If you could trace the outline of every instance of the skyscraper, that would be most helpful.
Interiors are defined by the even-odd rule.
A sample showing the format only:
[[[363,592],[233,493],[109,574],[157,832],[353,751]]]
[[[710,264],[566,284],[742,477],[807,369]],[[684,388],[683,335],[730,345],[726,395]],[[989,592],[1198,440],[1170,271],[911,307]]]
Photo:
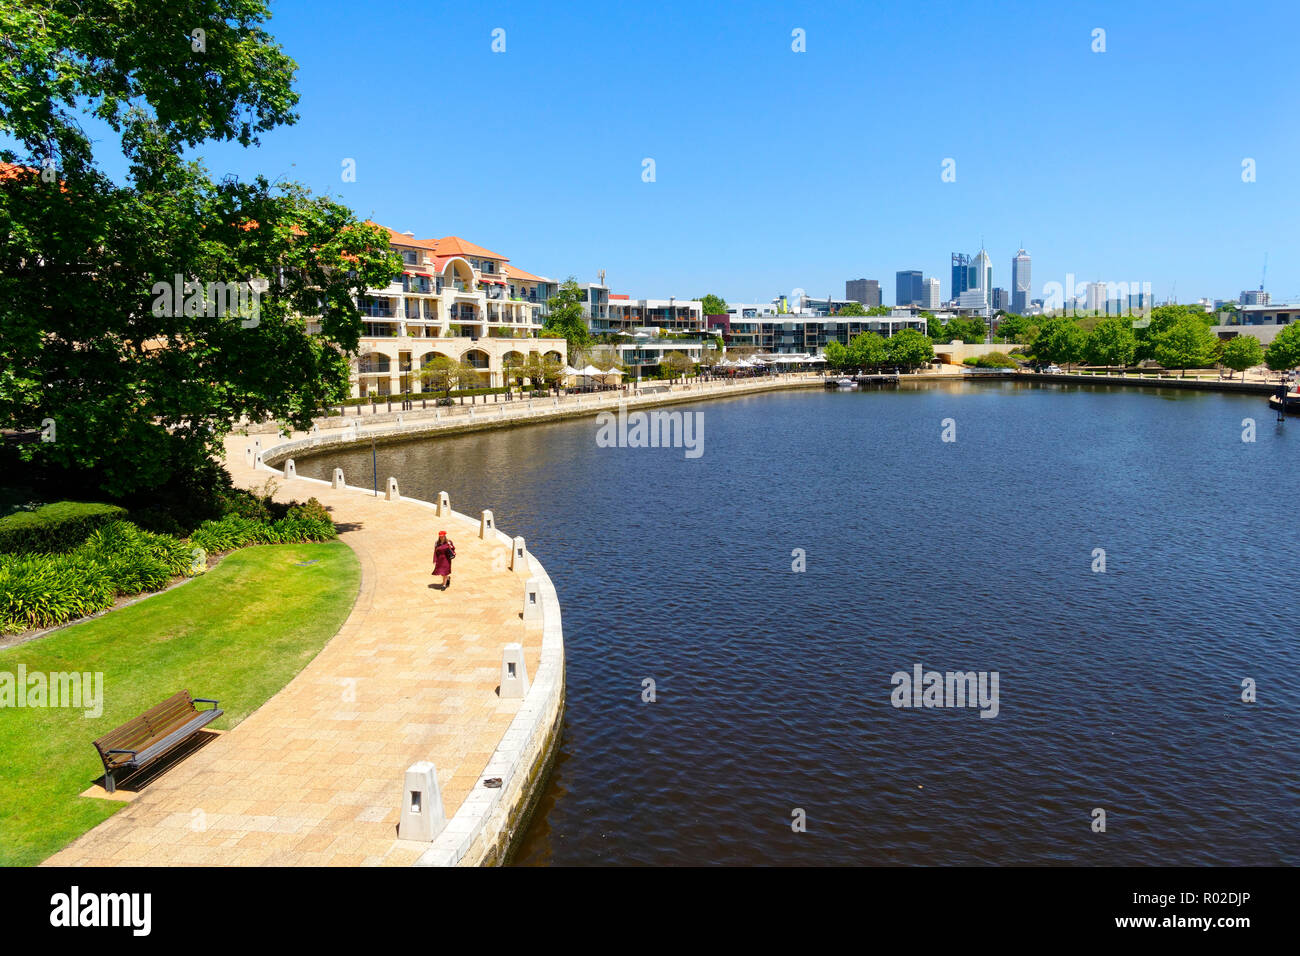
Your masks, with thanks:
[[[932,311],[941,308],[940,279],[931,277],[923,279],[922,290],[923,294],[921,304],[924,309]]]
[[[992,307],[992,289],[993,291],[991,261],[985,250],[981,248],[972,263],[973,282],[971,288],[979,288],[983,291],[986,311]]]
[[[1012,261],[1012,291],[1011,312],[1024,315],[1030,306],[1032,293],[1031,266],[1031,258],[1022,247]]]
[[[1099,312],[1106,308],[1107,298],[1107,284],[1103,282],[1089,282],[1086,288],[1086,310]]]
[[[862,279],[846,281],[845,299],[855,301],[869,308],[879,307],[882,301],[881,292],[878,280]]]
[[[922,272],[914,270],[896,272],[896,305],[900,306],[917,305],[922,302]]]
[[[972,286],[971,276],[970,257],[964,254],[953,253],[951,257],[952,269],[952,283],[950,296],[954,301],[964,292],[968,291]]]

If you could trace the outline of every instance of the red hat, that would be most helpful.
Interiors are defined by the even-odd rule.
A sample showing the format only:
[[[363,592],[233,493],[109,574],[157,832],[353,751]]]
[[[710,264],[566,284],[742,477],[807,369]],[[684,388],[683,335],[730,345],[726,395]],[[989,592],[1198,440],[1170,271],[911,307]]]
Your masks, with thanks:
[[[446,530],[439,531],[439,535],[442,536],[446,536],[446,532]]]

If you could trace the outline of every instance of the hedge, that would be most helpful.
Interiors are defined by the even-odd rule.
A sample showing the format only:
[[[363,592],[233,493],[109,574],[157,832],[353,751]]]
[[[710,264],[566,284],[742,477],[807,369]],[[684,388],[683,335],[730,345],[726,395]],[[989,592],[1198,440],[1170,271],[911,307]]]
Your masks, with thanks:
[[[124,518],[128,512],[122,507],[100,503],[58,502],[30,511],[17,512],[0,519],[0,552],[23,554],[68,552],[77,547],[97,529]]]

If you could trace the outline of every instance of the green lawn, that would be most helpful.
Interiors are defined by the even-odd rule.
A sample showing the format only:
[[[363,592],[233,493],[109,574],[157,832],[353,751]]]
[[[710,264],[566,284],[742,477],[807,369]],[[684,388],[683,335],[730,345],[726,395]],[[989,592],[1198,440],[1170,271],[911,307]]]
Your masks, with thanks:
[[[103,771],[91,741],[180,690],[219,700],[225,715],[210,726],[230,729],[259,707],[310,662],[346,619],[358,594],[361,567],[349,547],[336,542],[251,547],[230,554],[204,575],[176,589],[0,653],[0,671],[16,675],[21,663],[29,674],[74,671],[103,673],[103,714],[89,719],[78,709],[4,706],[0,714],[0,866],[37,864],[127,804],[79,796]]]

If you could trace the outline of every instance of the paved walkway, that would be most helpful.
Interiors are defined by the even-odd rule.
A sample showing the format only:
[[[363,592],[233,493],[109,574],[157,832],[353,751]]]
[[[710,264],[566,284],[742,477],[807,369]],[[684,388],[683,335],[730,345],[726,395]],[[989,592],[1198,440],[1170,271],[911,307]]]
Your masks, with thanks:
[[[312,481],[277,479],[276,500],[318,498],[345,529],[340,536],[361,559],[362,579],[358,601],[342,629],[291,683],[247,719],[146,786],[133,803],[46,861],[55,865],[410,865],[428,845],[396,840],[405,768],[418,760],[432,760],[437,767],[446,816],[451,819],[477,781],[521,702],[497,699],[502,644],[522,641],[529,673],[538,673],[542,632],[522,624],[523,581],[503,566],[509,550],[477,538],[477,523],[442,521],[431,509],[411,502],[389,502],[358,490],[335,490]],[[458,548],[452,587],[444,592],[429,589],[432,546],[441,522]],[[234,436],[227,443],[229,467],[237,485],[261,488],[269,476],[245,466],[246,437]]]

